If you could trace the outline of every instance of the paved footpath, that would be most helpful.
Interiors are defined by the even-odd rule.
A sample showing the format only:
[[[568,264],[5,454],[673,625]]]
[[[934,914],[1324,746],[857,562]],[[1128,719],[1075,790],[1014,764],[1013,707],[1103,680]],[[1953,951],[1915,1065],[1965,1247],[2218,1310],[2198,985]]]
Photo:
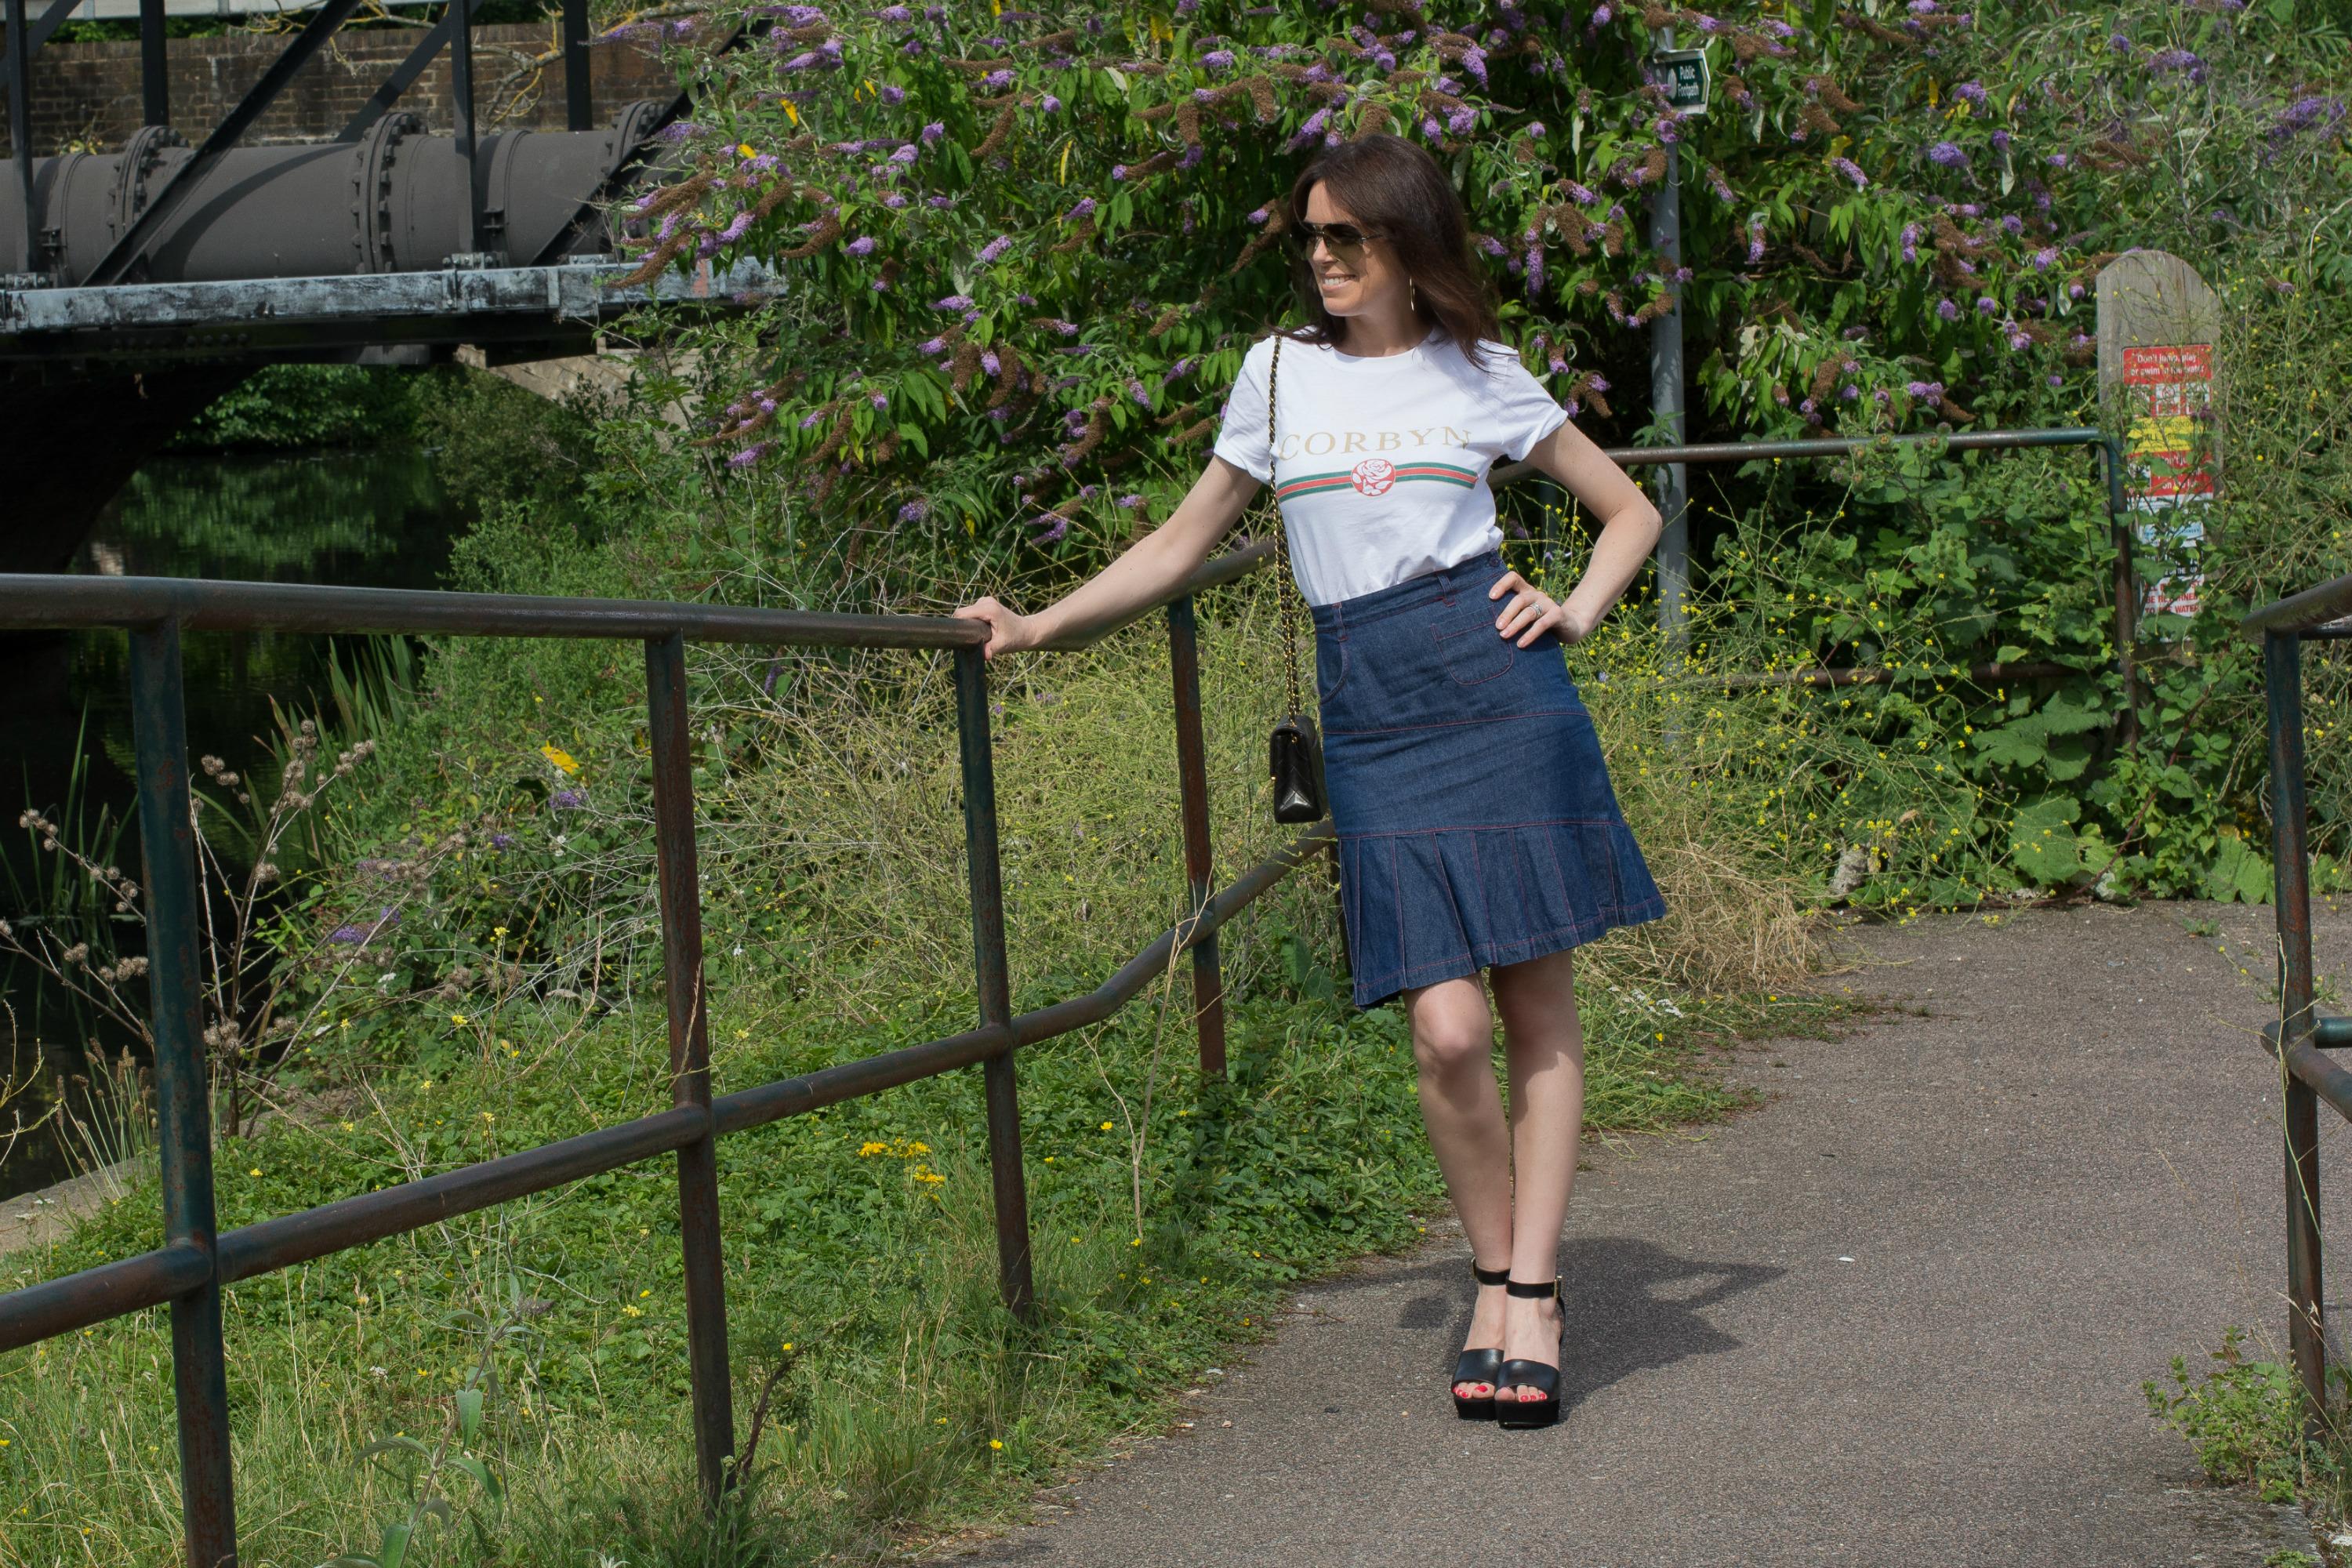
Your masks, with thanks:
[[[2298,1513],[2206,1487],[2183,1439],[2150,1419],[2139,1385],[2185,1352],[2195,1367],[2232,1322],[2274,1355],[2283,1333],[2284,1227],[2277,1087],[2256,1043],[2273,965],[2269,910],[2168,904],[1965,917],[1850,933],[1855,967],[1826,982],[1891,1005],[1845,1038],[1743,1047],[1727,1069],[1769,1102],[1723,1125],[1593,1151],[1578,1184],[1564,1242],[1569,1411],[1549,1432],[1507,1432],[1453,1417],[1444,1383],[1473,1294],[1459,1232],[1303,1290],[1275,1340],[1190,1400],[1189,1426],[1138,1439],[1118,1461],[1039,1496],[1032,1525],[952,1550],[944,1560],[1039,1568],[1573,1564],[1580,1568],[1820,1563],[2040,1568],[2262,1563],[2270,1552],[2314,1544]],[[2331,1256],[2352,1264],[2352,1133],[2322,1110]],[[2352,915],[2319,917],[2321,974],[2352,975]]]

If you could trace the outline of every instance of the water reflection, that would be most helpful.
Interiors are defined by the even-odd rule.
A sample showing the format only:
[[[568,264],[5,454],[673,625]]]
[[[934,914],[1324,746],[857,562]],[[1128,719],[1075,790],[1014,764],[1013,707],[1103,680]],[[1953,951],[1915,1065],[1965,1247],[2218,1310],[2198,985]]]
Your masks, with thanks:
[[[420,588],[436,586],[449,553],[447,511],[427,452],[399,449],[283,456],[161,458],[143,468],[103,518],[74,564],[79,573]],[[100,630],[64,637],[0,640],[0,755],[16,765],[0,764],[0,855],[21,883],[33,868],[31,846],[13,824],[26,804],[54,813],[66,800],[79,763],[86,820],[104,810],[123,817],[132,801],[125,636]],[[267,759],[272,700],[308,711],[324,702],[332,638],[262,633],[201,633],[184,640],[187,732],[193,752],[215,753],[241,771]],[[53,1071],[78,1072],[91,1036],[111,1054],[121,1044],[119,1033],[77,1013],[20,963],[0,975],[0,996],[16,1014],[17,1071],[38,1053]],[[67,1174],[58,1147],[43,1137],[20,1143],[0,1165],[0,1197],[36,1189]],[[127,870],[138,862],[135,832],[123,838],[115,860]]]

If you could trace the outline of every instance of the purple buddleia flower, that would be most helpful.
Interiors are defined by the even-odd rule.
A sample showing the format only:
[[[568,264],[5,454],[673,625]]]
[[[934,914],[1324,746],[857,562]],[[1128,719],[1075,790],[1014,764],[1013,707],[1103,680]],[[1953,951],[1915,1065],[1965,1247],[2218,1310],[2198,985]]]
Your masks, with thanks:
[[[1969,162],[1967,153],[1956,144],[1948,141],[1939,141],[1927,149],[1927,156],[1933,163],[1947,168],[1966,168]]]
[[[1222,71],[1233,68],[1235,63],[1235,55],[1230,48],[1218,47],[1205,52],[1201,58],[1202,65],[1213,70]]]
[[[1180,359],[1168,368],[1163,381],[1171,382],[1183,378],[1194,368],[1195,361],[1188,356]]]
[[[882,205],[894,210],[902,209],[910,205],[910,198],[902,193],[892,190],[881,198]]]
[[[2034,251],[2030,258],[2032,267],[2037,271],[2045,270],[2058,259],[2061,253],[2056,247],[2045,247]]]
[[[1114,164],[1110,172],[1111,179],[1116,182],[1123,182],[1128,176],[1128,166],[1123,163]]]
[[[1955,85],[1951,90],[1952,96],[1966,100],[1973,107],[1980,110],[1987,107],[1988,98],[1986,90],[1979,82],[1973,79]]]
[[[919,132],[919,141],[926,145],[935,143],[945,135],[945,128],[943,122],[934,121],[926,124]]]
[[[2070,299],[2078,300],[2084,297],[2084,286],[2078,282],[2071,282],[2068,286],[2067,292]]]
[[[1979,296],[1976,302],[1976,308],[1979,314],[1990,316],[1999,311],[1999,302],[1990,296]]]
[[[844,248],[846,253],[854,257],[862,258],[871,255],[877,247],[877,243],[872,237],[861,236],[849,242]]]
[[[917,500],[903,504],[897,511],[897,520],[902,524],[917,522],[928,515],[929,509],[927,501]]]
[[[1064,215],[1065,221],[1074,221],[1088,217],[1097,210],[1097,205],[1095,198],[1088,196],[1083,198]]]
[[[1015,73],[1009,69],[1000,69],[985,73],[980,84],[984,89],[1000,90],[1012,85],[1015,78]]]
[[[1421,123],[1421,130],[1425,136],[1434,141],[1442,136],[1444,128],[1434,117],[1425,117]]]
[[[1483,89],[1488,85],[1487,62],[1486,52],[1482,48],[1473,47],[1465,51],[1461,60],[1462,67]]]
[[[926,205],[934,209],[944,210],[952,208],[955,205],[955,197],[950,195],[935,195],[925,198]]]
[[[1501,258],[1507,254],[1507,248],[1502,242],[1491,236],[1481,234],[1477,237],[1475,242],[1477,248],[1491,258]]]
[[[2062,152],[2049,154],[2044,161],[2050,165],[2062,168],[2070,166],[2072,162],[2070,154]]]
[[[2308,95],[2289,104],[2265,131],[2266,137],[2273,142],[2283,142],[2295,135],[2319,129],[2330,129],[2345,121],[2347,111],[2344,99]]]
[[[1853,384],[1844,384],[1840,390],[1840,395],[1843,400],[1853,401],[1858,398],[1860,391],[1859,385]]]
[[[997,353],[992,350],[983,351],[981,359],[981,364],[985,373],[992,377],[1001,374],[1001,362]]]
[[[1189,170],[1198,165],[1205,158],[1205,147],[1197,143],[1190,146],[1180,155],[1176,167],[1181,170]],[[1190,233],[1192,227],[1192,220],[1188,211],[1182,232]]]
[[[1906,384],[1906,390],[1912,398],[1931,404],[1939,402],[1944,395],[1944,385],[1939,382],[1927,382],[1915,380]]]
[[[934,309],[945,310],[960,310],[971,308],[974,302],[968,295],[953,294],[933,301],[932,305]]]
[[[1954,300],[1948,297],[1938,300],[1935,309],[1938,317],[1947,321],[1957,320],[1959,313],[1958,309]]]
[[[503,851],[513,847],[518,840],[512,833],[498,832],[491,836],[490,843],[493,849]]]
[[[946,345],[940,337],[933,337],[917,345],[917,353],[926,355],[935,355],[943,353]]]
[[[1748,234],[1748,262],[1752,266],[1760,262],[1765,251],[1765,229],[1761,221],[1751,225]]]
[[[887,410],[888,405],[888,398],[887,394],[877,392],[869,396],[869,402],[872,407],[878,411]]]
[[[2186,48],[2175,47],[2158,51],[2148,58],[2147,68],[2152,73],[2162,74],[2185,72],[2192,83],[2201,83],[2207,76],[2207,64],[2195,53]]]
[[[891,153],[889,161],[892,164],[900,165],[912,164],[919,155],[918,147],[912,143],[907,143],[898,148]]]
[[[992,264],[1011,247],[1012,242],[1010,236],[1000,236],[982,247],[975,259],[982,265]]]
[[[555,791],[550,797],[549,803],[551,808],[558,810],[579,810],[587,808],[588,801],[584,789],[572,788]]]
[[[1145,497],[1139,493],[1131,493],[1118,498],[1114,504],[1120,510],[1134,510],[1145,505]]]
[[[1867,177],[1863,170],[1849,159],[1841,156],[1831,159],[1831,166],[1839,174],[1851,180],[1857,189],[1864,188],[1868,183]]]
[[[2123,34],[2114,33],[2109,36],[2107,42],[2112,51],[2121,54],[2130,52],[2132,47],[2131,40]]]
[[[769,449],[769,444],[762,442],[740,449],[729,458],[727,466],[736,468],[746,468],[757,462]]]
[[[1130,379],[1128,384],[1128,390],[1131,400],[1140,407],[1148,409],[1150,405],[1150,393],[1139,380]]]
[[[1917,261],[1916,246],[1920,234],[1919,226],[1914,222],[1906,225],[1901,232],[1900,244],[1902,257],[1907,262]]]

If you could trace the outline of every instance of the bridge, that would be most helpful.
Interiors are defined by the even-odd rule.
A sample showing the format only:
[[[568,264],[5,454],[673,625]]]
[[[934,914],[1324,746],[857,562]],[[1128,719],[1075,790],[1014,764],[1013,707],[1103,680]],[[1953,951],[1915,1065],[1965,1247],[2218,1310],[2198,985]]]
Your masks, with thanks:
[[[621,193],[667,176],[658,132],[687,111],[687,94],[623,104],[602,127],[591,124],[586,0],[560,0],[566,129],[480,132],[472,56],[472,0],[454,0],[330,142],[249,146],[247,134],[360,8],[361,0],[320,3],[248,89],[195,140],[172,119],[163,24],[182,0],[4,0],[9,165],[0,179],[0,416],[18,450],[73,452],[74,461],[21,467],[15,480],[19,525],[0,537],[0,570],[59,570],[109,498],[191,417],[262,364],[294,361],[415,365],[448,361],[467,345],[496,364],[588,353],[601,323],[656,299],[740,309],[772,293],[774,279],[754,266],[616,288],[627,270],[605,213]],[[68,17],[134,5],[141,25],[142,125],[114,152],[34,156],[31,102],[42,47]],[[446,53],[454,129],[437,135],[401,99]],[[204,0],[201,9],[257,0]]]

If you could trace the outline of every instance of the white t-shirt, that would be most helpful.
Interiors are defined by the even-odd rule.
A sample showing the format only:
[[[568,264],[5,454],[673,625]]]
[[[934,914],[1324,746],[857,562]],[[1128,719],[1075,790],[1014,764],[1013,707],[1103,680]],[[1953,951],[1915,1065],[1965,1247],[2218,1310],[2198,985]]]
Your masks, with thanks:
[[[1361,358],[1326,346],[1285,340],[1276,378],[1276,451],[1268,453],[1266,382],[1274,339],[1263,339],[1249,349],[1234,384],[1213,452],[1276,489],[1299,591],[1310,605],[1348,599],[1457,563],[1502,542],[1486,472],[1497,457],[1517,460],[1567,420],[1565,411],[1505,344],[1489,344],[1475,367],[1443,332],[1434,329],[1415,349],[1391,355]]]

